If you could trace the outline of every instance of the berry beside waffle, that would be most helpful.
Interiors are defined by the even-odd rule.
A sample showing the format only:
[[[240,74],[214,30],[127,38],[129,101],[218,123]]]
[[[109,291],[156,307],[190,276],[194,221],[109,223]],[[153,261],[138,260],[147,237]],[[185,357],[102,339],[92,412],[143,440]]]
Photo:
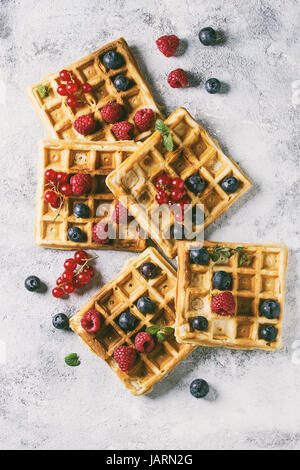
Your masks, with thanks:
[[[205,241],[204,243],[192,242],[180,242],[178,253],[178,271],[176,309],[177,314],[176,325],[176,339],[183,343],[191,343],[206,346],[222,346],[235,349],[253,349],[276,350],[282,346],[282,324],[285,287],[285,272],[287,264],[288,252],[286,245],[268,244],[244,244],[221,243]]]
[[[70,321],[71,328],[76,332],[92,351],[104,360],[119,377],[125,386],[135,395],[141,395],[151,391],[154,384],[168,375],[194,348],[193,346],[180,344],[175,339],[172,329],[175,325],[175,307],[174,302],[176,286],[176,272],[154,248],[149,248],[140,255],[130,261],[116,278],[101,289]],[[150,331],[153,339],[148,341],[145,347],[145,330],[152,327]],[[161,328],[162,333],[157,333],[158,340],[153,334]],[[149,352],[138,352],[148,347]]]

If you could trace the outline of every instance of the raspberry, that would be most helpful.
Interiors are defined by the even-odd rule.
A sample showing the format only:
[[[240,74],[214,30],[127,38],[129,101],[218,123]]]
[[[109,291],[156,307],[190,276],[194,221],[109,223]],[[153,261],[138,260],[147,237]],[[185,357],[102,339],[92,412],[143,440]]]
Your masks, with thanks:
[[[213,312],[223,316],[232,315],[234,314],[235,308],[235,304],[236,306],[235,300],[231,292],[227,291],[221,293],[214,297],[213,298],[211,304],[211,308]]]
[[[91,334],[95,333],[100,329],[101,323],[101,319],[100,314],[97,310],[93,309],[91,309],[82,317],[81,321],[81,325],[84,330],[89,334]]]
[[[112,219],[116,224],[125,223],[128,221],[129,217],[128,210],[122,205],[120,201],[118,201],[115,206],[115,207],[114,211],[112,215]]]
[[[84,115],[80,116],[75,120],[74,125],[74,129],[80,134],[85,136],[86,135],[91,134],[95,131],[96,127],[96,122],[92,114],[88,114],[90,115]]]
[[[82,173],[78,173],[71,177],[70,182],[72,189],[73,194],[77,195],[81,195],[86,193],[91,189],[92,179],[90,175]]]
[[[107,232],[108,230],[108,225],[105,223],[100,221],[95,225],[94,226],[92,232],[92,238],[94,242],[101,244],[105,244],[109,242],[109,237]]]
[[[115,350],[114,354],[114,358],[117,363],[122,371],[125,372],[131,368],[131,367],[134,363],[136,359],[136,352],[134,348],[125,346],[121,346]]]
[[[168,81],[169,85],[173,88],[179,88],[186,87],[188,84],[188,80],[186,72],[182,69],[178,69],[171,71],[168,77]]]
[[[153,110],[148,108],[146,108],[139,110],[135,115],[134,120],[137,127],[141,132],[149,131],[154,123],[154,114]]]
[[[176,51],[179,44],[179,40],[177,36],[175,35],[164,35],[166,36],[162,36],[156,40],[156,43],[158,48],[166,57],[170,57],[174,55]]]
[[[112,130],[116,137],[120,140],[130,140],[132,139],[133,125],[127,121],[123,121],[118,123],[113,126]]]
[[[136,349],[140,352],[144,352],[149,353],[154,349],[155,345],[154,339],[153,339],[152,335],[146,332],[139,332],[135,338],[135,343]]]
[[[105,107],[101,109],[101,114],[104,120],[109,123],[115,123],[120,120],[123,114],[123,107],[119,104],[115,102],[110,102],[112,103],[108,103]]]

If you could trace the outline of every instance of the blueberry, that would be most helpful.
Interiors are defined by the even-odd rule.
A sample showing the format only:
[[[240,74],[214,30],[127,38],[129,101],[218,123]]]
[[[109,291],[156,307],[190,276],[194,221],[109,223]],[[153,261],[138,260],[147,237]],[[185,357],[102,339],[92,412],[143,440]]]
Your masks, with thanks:
[[[219,80],[215,78],[210,78],[212,79],[208,79],[205,83],[205,88],[208,93],[213,94],[220,92],[221,84]]]
[[[203,398],[208,394],[209,390],[209,386],[207,382],[205,380],[201,379],[195,379],[190,385],[190,393],[196,398]]]
[[[203,331],[208,329],[208,321],[205,317],[201,316],[197,316],[193,318],[191,322],[193,328],[200,331]]]
[[[176,224],[177,225],[172,226],[170,232],[171,238],[173,238],[177,240],[184,240],[185,238],[184,231],[184,227],[185,226]]]
[[[224,271],[216,271],[214,275],[212,280],[213,286],[215,289],[222,290],[230,290],[232,287],[232,278],[231,274]]]
[[[275,319],[279,318],[281,309],[280,308],[280,304],[276,301],[272,299],[268,299],[263,301],[260,305],[259,310],[261,315],[269,319]]]
[[[124,330],[125,331],[130,331],[134,330],[137,325],[137,321],[136,317],[132,315],[129,311],[126,311],[122,313],[119,318],[118,321],[120,328]]]
[[[191,263],[197,264],[200,265],[209,265],[210,260],[210,256],[206,248],[203,247],[199,249],[194,249],[190,250],[190,259]]]
[[[61,313],[60,313],[58,314],[57,314],[53,317],[52,322],[53,326],[57,329],[65,330],[69,329],[69,319],[65,314]]]
[[[217,37],[216,31],[211,27],[206,27],[202,29],[201,29],[199,33],[199,39],[202,44],[206,46],[209,45],[213,45],[216,43]]]
[[[198,194],[202,192],[205,188],[207,184],[207,183],[203,178],[199,176],[193,175],[194,176],[190,176],[185,182],[186,185],[189,190],[195,194]]]
[[[116,69],[120,68],[123,64],[123,57],[117,52],[113,50],[112,50],[108,52],[103,56],[103,64],[109,69]]]
[[[119,91],[126,91],[130,86],[130,81],[126,76],[122,75],[118,75],[114,80],[114,85],[118,92]]]
[[[90,214],[90,210],[88,206],[82,203],[78,203],[74,206],[73,211],[74,215],[78,218],[89,218]]]
[[[41,287],[41,282],[39,278],[35,276],[30,276],[26,278],[25,283],[25,287],[28,291],[33,292],[38,291]]]
[[[76,242],[80,242],[84,240],[84,234],[80,228],[78,227],[70,227],[68,230],[68,239],[71,241]]]
[[[196,225],[200,225],[204,223],[205,216],[203,212],[199,207],[195,206],[194,206],[192,210],[192,223]]]
[[[158,269],[156,265],[154,263],[150,262],[146,262],[140,267],[140,271],[143,276],[147,279],[152,279],[158,276]]]
[[[262,327],[261,325],[259,332],[260,338],[261,338],[267,342],[273,342],[277,338],[278,332],[277,328],[276,328],[272,325],[263,325]]]
[[[137,302],[137,307],[141,313],[145,314],[152,313],[154,312],[156,307],[156,303],[152,301],[147,297],[141,297]]]
[[[222,189],[227,193],[233,193],[237,191],[239,184],[239,182],[235,177],[231,176],[227,176],[222,180],[221,185]]]

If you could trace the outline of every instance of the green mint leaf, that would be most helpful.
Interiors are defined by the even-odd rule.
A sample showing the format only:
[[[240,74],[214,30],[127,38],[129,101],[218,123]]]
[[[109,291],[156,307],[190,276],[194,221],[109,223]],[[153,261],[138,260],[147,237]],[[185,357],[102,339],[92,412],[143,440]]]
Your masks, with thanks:
[[[160,332],[159,333],[158,331],[157,336],[159,342],[163,342],[165,340],[165,336],[164,333]]]
[[[230,258],[232,255],[230,251],[229,252],[225,251],[224,253],[223,251],[223,256],[227,258]]]
[[[218,261],[220,257],[220,253],[218,252],[214,252],[216,253],[213,253],[211,257],[214,262]]]
[[[174,332],[174,328],[170,327],[163,327],[161,328],[162,332],[163,332],[167,334],[173,333]]]
[[[77,354],[78,353],[72,353],[65,357],[65,362],[68,366],[73,367],[79,366],[80,364],[79,358]]]
[[[41,98],[42,99],[43,99],[49,95],[49,87],[47,87],[43,85],[39,85],[37,88],[37,90]]]
[[[158,333],[160,328],[158,327],[160,326],[154,325],[151,326],[146,329],[146,333],[147,332],[150,334],[154,335]]]
[[[157,119],[155,124],[155,128],[160,134],[164,135],[169,134],[169,129],[167,125],[165,124],[163,120],[159,119]]]
[[[239,266],[243,266],[241,265],[248,260],[248,258],[247,254],[243,253],[242,253],[239,258]]]
[[[174,147],[173,140],[171,134],[167,134],[169,135],[163,135],[163,143],[165,147],[168,151],[172,151]]]
[[[239,247],[241,246],[235,248],[235,252],[239,252],[243,250],[243,247]]]

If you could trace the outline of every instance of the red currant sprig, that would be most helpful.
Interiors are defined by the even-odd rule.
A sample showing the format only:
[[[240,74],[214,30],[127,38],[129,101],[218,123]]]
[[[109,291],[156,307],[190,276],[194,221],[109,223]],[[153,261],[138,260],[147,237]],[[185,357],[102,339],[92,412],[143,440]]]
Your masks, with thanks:
[[[75,76],[74,76],[72,72],[64,69],[59,74],[61,82],[66,82],[59,85],[57,89],[57,92],[60,96],[67,97],[66,102],[71,109],[75,109],[80,103],[86,103],[82,96],[82,94],[90,93],[92,91],[92,87],[89,83],[85,82],[86,83],[81,83],[79,79]]]
[[[181,222],[184,220],[184,206],[190,204],[191,200],[187,193],[185,187],[185,183],[182,179],[177,177],[173,178],[169,177],[165,172],[157,178],[155,186],[158,192],[155,198],[158,204],[161,205],[163,204],[176,205],[175,217],[176,221]]]
[[[45,178],[46,182],[45,186],[47,189],[44,194],[44,200],[51,205],[52,208],[58,209],[55,219],[58,217],[64,202],[64,197],[72,195],[72,186],[68,183],[69,177],[68,173],[61,172],[57,172],[53,169],[49,169],[45,171]]]

